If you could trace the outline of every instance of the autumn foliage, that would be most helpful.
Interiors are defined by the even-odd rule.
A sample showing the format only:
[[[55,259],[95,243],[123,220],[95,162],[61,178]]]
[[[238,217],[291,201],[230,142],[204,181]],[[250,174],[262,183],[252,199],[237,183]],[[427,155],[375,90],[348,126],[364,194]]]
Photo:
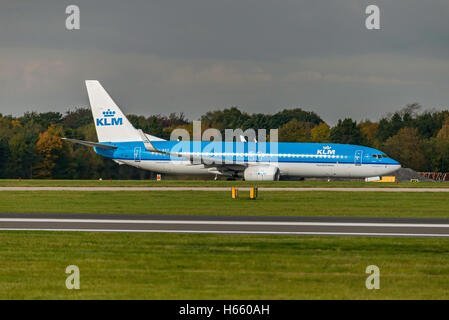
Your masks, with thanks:
[[[284,110],[271,114],[249,114],[236,107],[208,112],[201,117],[202,129],[216,128],[222,131],[224,137],[224,129],[279,129],[279,142],[308,142],[360,144],[382,150],[405,166],[420,171],[432,171],[449,172],[449,111],[421,111],[421,106],[415,103],[377,120],[363,120],[358,122],[348,117],[343,117],[332,126],[327,123],[316,113],[298,108]],[[96,134],[91,113],[88,107],[69,111],[64,115],[58,112],[37,113],[29,112],[20,117],[6,116],[0,115],[0,178],[19,178],[88,179],[148,179],[154,174],[127,166],[119,166],[112,161],[99,156],[90,148],[61,141],[59,137],[65,137],[91,141],[97,141]],[[182,114],[141,116],[127,115],[133,125],[147,133],[167,139],[174,128],[184,128],[191,132],[193,123]]]

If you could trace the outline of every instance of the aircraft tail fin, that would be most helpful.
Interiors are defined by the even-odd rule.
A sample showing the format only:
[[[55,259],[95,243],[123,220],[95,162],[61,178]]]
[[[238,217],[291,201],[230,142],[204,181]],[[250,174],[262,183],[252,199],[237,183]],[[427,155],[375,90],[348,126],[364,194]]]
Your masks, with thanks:
[[[138,141],[140,140],[140,136],[138,132],[129,121],[120,109],[102,86],[98,80],[87,80],[85,81],[90,103],[99,142],[115,142]]]

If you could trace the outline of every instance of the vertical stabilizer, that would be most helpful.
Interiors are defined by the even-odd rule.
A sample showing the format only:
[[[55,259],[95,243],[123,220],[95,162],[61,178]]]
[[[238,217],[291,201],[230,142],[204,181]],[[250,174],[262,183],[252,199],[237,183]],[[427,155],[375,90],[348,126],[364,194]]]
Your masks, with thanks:
[[[86,86],[88,93],[91,108],[99,142],[116,142],[139,141],[140,137],[138,132],[132,125],[120,109],[97,80],[86,80]]]

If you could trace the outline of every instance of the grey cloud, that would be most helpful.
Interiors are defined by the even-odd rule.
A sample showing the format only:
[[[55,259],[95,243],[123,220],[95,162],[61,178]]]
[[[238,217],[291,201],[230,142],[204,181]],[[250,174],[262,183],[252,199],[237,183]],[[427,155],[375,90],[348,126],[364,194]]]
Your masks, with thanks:
[[[449,3],[445,0],[420,1],[416,0],[387,1],[383,0],[370,1],[364,0],[309,1],[289,0],[281,1],[257,0],[224,1],[202,0],[176,1],[159,0],[155,1],[81,0],[76,2],[81,8],[81,31],[65,31],[65,6],[72,3],[43,0],[39,1],[3,1],[0,8],[0,112],[19,114],[30,109],[64,111],[71,106],[88,105],[83,80],[98,78],[127,113],[150,114],[182,111],[194,119],[209,109],[238,105],[248,112],[274,112],[282,108],[300,106],[317,112],[331,123],[346,116],[375,119],[408,103],[417,101],[429,107],[448,107],[449,89]],[[364,8],[373,2],[381,7],[381,31],[367,31],[364,27]]]
[[[447,16],[449,6],[446,0],[436,0],[425,2],[414,0],[391,1],[381,0],[374,1],[380,6],[382,29],[377,32],[369,32],[364,27],[364,7],[373,1],[348,0],[328,1],[287,0],[283,1],[259,0],[219,1],[203,0],[174,1],[158,0],[149,1],[137,0],[128,2],[119,0],[78,1],[82,14],[80,31],[69,33],[64,28],[66,2],[45,0],[8,5],[0,13],[0,35],[3,46],[13,45],[44,48],[99,49],[115,52],[134,52],[164,57],[226,59],[278,59],[301,56],[327,56],[335,54],[349,55],[378,52],[401,52],[412,54],[442,55],[448,58],[449,50],[449,20]]]

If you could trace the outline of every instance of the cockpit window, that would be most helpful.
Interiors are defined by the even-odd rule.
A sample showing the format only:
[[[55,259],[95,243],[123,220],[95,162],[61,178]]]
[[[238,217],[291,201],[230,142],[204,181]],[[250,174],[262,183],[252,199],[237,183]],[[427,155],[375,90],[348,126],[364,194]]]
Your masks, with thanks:
[[[372,157],[376,159],[387,158],[389,157],[385,154],[373,154]]]

